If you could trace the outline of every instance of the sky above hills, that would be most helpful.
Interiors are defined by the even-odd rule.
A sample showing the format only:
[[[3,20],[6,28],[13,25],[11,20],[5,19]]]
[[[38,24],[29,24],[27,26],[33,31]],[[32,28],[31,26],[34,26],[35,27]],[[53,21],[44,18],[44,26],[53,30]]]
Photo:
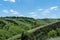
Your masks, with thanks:
[[[27,17],[40,18],[60,18],[60,0],[0,0],[0,16],[23,16]]]

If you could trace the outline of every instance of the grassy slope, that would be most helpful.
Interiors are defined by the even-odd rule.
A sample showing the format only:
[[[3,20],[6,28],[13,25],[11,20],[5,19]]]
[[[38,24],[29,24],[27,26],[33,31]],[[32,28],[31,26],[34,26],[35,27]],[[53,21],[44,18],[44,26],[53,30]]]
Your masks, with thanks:
[[[4,34],[2,34],[2,39],[0,39],[0,40],[3,40],[8,38],[5,38],[3,39],[3,37],[10,37],[15,35],[20,34],[24,31],[30,30],[34,28],[38,27],[43,25],[45,25],[52,22],[54,22],[59,20],[55,20],[55,19],[48,19],[46,20],[46,19],[34,19],[34,18],[28,18],[28,17],[18,17],[17,19],[16,17],[5,17],[5,18],[0,18],[0,33],[4,33]],[[3,31],[6,31],[6,34]],[[6,23],[3,25],[3,23]],[[8,33],[8,36],[7,33]],[[3,36],[6,35],[6,36]],[[2,31],[2,32],[1,32]],[[1,35],[1,34],[0,35]]]
[[[50,38],[46,40],[60,40],[60,37],[53,37],[55,38]]]

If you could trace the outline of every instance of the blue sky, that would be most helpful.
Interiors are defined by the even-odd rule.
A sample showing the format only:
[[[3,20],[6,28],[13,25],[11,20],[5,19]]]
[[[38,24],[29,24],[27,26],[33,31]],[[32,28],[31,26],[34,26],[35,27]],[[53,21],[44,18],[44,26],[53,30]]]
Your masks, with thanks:
[[[60,18],[60,0],[0,0],[0,16],[23,16],[27,17],[40,18]]]

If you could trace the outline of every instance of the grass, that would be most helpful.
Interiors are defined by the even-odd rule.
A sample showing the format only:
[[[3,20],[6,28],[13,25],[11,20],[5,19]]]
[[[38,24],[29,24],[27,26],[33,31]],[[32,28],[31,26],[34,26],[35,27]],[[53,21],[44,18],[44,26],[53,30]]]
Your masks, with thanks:
[[[60,37],[55,37],[53,38],[49,38],[46,40],[60,40]]]

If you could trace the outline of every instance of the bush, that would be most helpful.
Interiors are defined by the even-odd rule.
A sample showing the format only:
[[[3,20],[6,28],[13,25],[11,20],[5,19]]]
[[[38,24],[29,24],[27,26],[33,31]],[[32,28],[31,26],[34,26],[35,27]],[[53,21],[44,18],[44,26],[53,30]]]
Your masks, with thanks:
[[[0,29],[0,40],[5,40],[9,38],[10,36],[11,38],[11,36],[10,32]]]
[[[8,31],[13,35],[11,36],[16,35],[22,33],[22,31],[25,31],[19,27],[13,26],[11,26]]]
[[[57,31],[57,35],[60,36],[60,28],[58,28]]]
[[[55,30],[51,30],[53,31],[48,32],[48,37],[53,37],[57,36],[57,32]]]

